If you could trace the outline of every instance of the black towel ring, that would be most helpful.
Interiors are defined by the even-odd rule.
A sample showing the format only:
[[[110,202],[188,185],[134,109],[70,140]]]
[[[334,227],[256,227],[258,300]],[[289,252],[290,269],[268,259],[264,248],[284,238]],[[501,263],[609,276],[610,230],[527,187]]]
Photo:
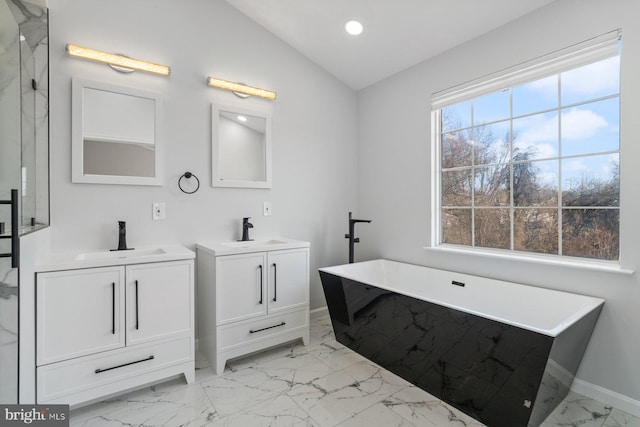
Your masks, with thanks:
[[[190,172],[187,171],[179,178],[178,183],[179,188],[183,193],[188,194],[192,194],[199,190],[200,184],[199,178]],[[196,188],[192,191],[186,191],[182,188],[182,184],[181,182],[183,178],[189,179],[192,178],[192,177],[196,179],[197,183],[197,184]]]

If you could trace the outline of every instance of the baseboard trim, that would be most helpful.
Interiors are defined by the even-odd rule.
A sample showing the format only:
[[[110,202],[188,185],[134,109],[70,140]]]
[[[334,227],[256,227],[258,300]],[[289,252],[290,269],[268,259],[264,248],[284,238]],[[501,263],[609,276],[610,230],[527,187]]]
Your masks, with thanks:
[[[572,385],[571,390],[577,393],[614,407],[637,417],[640,417],[640,401],[605,388],[577,378],[575,378]]]
[[[326,307],[322,307],[310,310],[310,319],[315,319],[329,314],[327,305]]]

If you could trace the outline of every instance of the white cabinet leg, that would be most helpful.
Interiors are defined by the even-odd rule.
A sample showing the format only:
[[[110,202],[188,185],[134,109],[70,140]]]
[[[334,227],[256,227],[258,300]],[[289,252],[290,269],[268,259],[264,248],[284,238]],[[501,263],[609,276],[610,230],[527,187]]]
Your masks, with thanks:
[[[187,383],[188,384],[193,384],[195,381],[195,370],[188,370],[184,372],[185,379]]]
[[[216,375],[218,375],[223,374],[226,363],[226,359],[221,357],[219,354],[216,361],[215,371]]]

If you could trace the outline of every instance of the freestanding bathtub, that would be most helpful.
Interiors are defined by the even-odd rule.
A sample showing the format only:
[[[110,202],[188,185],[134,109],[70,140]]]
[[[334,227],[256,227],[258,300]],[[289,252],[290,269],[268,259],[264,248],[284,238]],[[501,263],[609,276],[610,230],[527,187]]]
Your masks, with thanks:
[[[319,269],[322,283],[337,340],[376,363],[491,427],[515,427],[538,426],[562,400],[568,392],[604,302],[602,299],[385,260],[376,260]]]

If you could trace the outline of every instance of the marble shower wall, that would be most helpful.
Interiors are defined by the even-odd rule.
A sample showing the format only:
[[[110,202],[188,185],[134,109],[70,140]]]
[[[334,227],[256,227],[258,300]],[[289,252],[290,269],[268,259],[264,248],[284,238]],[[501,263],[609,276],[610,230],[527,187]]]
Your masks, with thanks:
[[[19,186],[14,188],[21,188],[22,195],[21,212],[21,226],[29,227],[33,217],[37,223],[47,225],[49,221],[48,178],[48,83],[48,15],[47,10],[20,0],[9,0],[8,4],[20,31],[19,45],[20,65],[20,77],[19,81],[21,97],[21,155],[20,162],[21,168],[18,173]],[[20,233],[31,231],[28,227]]]

